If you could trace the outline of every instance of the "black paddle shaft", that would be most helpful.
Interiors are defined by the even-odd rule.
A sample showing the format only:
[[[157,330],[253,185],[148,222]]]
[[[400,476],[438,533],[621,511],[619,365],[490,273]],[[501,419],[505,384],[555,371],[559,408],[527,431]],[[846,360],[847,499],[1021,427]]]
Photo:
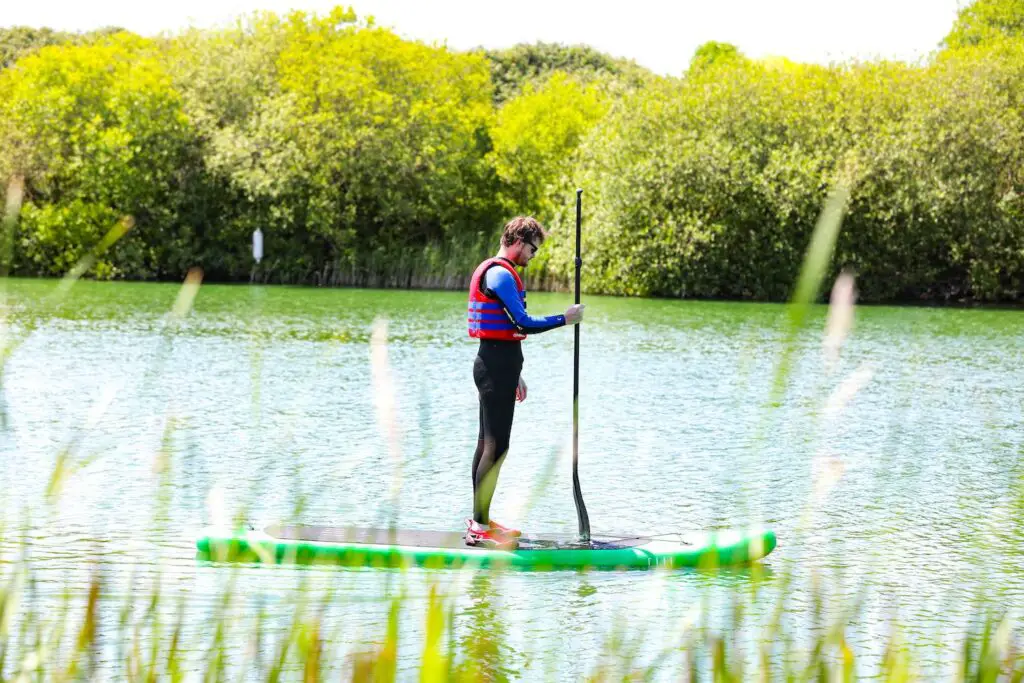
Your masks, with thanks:
[[[575,324],[574,329],[574,376],[573,399],[573,490],[579,525],[579,540],[583,542],[589,542],[591,536],[589,519],[581,490],[578,471],[578,446],[579,424],[578,406],[579,386],[579,366],[580,324]],[[575,268],[575,304],[580,304],[581,258],[581,201],[582,189],[576,189],[576,245]]]

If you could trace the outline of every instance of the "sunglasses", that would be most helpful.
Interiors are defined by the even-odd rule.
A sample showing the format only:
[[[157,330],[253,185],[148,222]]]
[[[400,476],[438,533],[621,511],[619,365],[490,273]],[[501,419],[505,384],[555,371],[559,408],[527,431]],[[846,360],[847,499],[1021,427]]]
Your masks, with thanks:
[[[522,240],[524,244],[528,245],[528,246],[532,247],[534,255],[535,254],[536,254],[538,250],[538,246],[531,242],[526,240]]]

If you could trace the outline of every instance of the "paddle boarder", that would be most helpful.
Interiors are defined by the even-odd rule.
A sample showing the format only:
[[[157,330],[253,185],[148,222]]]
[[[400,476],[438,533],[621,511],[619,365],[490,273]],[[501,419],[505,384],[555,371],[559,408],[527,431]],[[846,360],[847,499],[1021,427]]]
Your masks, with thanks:
[[[505,225],[497,255],[482,262],[473,273],[470,284],[468,311],[468,335],[481,341],[472,374],[479,393],[479,433],[472,469],[474,496],[473,517],[467,520],[466,544],[492,547],[515,547],[520,532],[490,520],[489,511],[498,476],[509,446],[515,403],[527,399],[527,387],[521,376],[523,360],[521,341],[529,335],[579,323],[583,317],[584,304],[571,305],[563,315],[537,317],[527,314],[525,288],[516,268],[528,266],[547,236],[544,229],[534,217],[518,216]]]

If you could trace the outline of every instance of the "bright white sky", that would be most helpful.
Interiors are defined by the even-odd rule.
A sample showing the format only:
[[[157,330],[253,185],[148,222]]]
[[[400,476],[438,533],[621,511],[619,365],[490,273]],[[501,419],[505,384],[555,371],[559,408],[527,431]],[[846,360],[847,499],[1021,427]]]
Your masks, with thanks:
[[[657,72],[677,75],[685,70],[696,47],[709,39],[736,44],[749,57],[783,56],[797,61],[826,63],[833,60],[887,58],[913,61],[928,55],[947,34],[964,0],[633,0],[614,2],[597,0],[358,0],[352,3],[359,16],[370,15],[403,36],[430,42],[446,42],[451,48],[506,47],[521,42],[585,43],[612,55],[628,57]],[[145,35],[176,31],[191,25],[206,27],[229,23],[236,17],[260,9],[283,13],[293,9],[323,12],[340,3],[332,0],[174,0],[166,3],[141,0],[6,0],[0,20],[3,26],[22,25],[81,31],[114,24]]]

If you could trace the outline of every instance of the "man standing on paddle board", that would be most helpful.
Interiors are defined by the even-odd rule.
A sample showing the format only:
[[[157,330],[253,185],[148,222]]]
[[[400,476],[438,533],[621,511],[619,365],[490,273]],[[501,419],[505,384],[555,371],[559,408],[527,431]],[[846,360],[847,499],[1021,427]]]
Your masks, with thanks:
[[[523,362],[521,341],[528,336],[582,321],[584,304],[571,305],[562,316],[534,317],[526,313],[526,290],[515,267],[525,267],[536,254],[547,234],[535,218],[519,216],[509,221],[504,228],[499,254],[482,262],[473,273],[470,285],[468,311],[468,330],[471,337],[480,339],[479,352],[474,362],[473,375],[479,394],[479,436],[473,463],[474,506],[472,519],[467,519],[466,544],[513,549],[521,532],[503,526],[490,519],[489,510],[499,472],[508,450],[515,403],[526,399],[527,387],[520,375]]]

